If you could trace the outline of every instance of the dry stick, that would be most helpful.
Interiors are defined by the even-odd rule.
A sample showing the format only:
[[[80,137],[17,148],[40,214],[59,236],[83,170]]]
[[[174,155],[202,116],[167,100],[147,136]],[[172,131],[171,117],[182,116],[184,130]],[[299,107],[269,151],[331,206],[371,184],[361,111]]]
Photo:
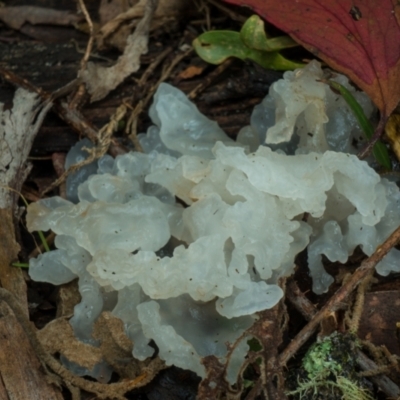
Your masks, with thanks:
[[[136,129],[137,119],[141,112],[147,105],[160,83],[164,82],[170,75],[175,66],[183,59],[193,51],[193,47],[182,53],[177,55],[163,72],[161,76],[153,87],[149,90],[147,95],[144,100],[138,103],[131,115],[127,124],[127,128],[126,132],[129,133],[130,138],[136,147],[140,152],[141,146],[136,136]]]
[[[55,181],[40,192],[42,196],[55,188],[65,181],[68,176],[72,173],[100,158],[106,154],[110,146],[113,134],[118,128],[118,123],[125,115],[127,107],[122,103],[111,117],[109,122],[99,130],[97,140],[97,146],[94,148],[85,148],[81,149],[87,151],[88,157],[82,161],[72,165]]]
[[[86,6],[83,0],[78,0],[82,12],[88,25],[89,29],[90,36],[87,44],[84,56],[81,61],[81,68],[82,70],[86,68],[86,65],[93,47],[93,24],[90,15],[87,10]]]
[[[314,305],[304,294],[300,289],[297,284],[293,279],[290,279],[287,284],[287,289],[285,294],[287,299],[289,300],[302,315],[307,321],[311,320],[317,312],[317,311]]]
[[[133,143],[137,152],[144,152],[137,137],[137,125],[138,117],[143,110],[144,107],[142,99],[136,105],[130,115],[127,122],[125,132]],[[142,90],[144,86],[148,79],[155,70],[160,63],[172,52],[173,48],[172,47],[168,47],[158,55],[155,59],[147,68],[142,75],[140,79],[137,83],[136,90]]]
[[[390,398],[399,398],[400,394],[400,390],[398,386],[390,379],[384,375],[379,376],[370,376],[369,379],[373,382]],[[357,361],[360,367],[364,370],[376,370],[379,368],[377,364],[368,358],[364,353],[357,349],[356,358],[357,356]]]
[[[66,101],[54,101],[53,108],[59,116],[61,118],[76,131],[85,137],[87,137],[95,143],[97,143],[98,135],[97,129],[76,109],[71,109]],[[75,88],[80,84],[80,80],[76,79],[60,89],[51,94],[35,86],[25,79],[22,78],[12,72],[0,67],[0,74],[8,81],[13,84],[34,92],[38,93],[43,100],[51,99],[55,99],[63,96]],[[128,150],[116,141],[113,141],[110,146],[110,154],[114,157],[118,155],[127,153]]]
[[[144,101],[140,100],[132,111],[129,117],[125,131],[126,134],[133,144],[135,148],[135,151],[139,152],[144,153],[144,151],[142,145],[141,145],[137,135],[137,130],[138,118],[141,113],[143,110],[143,102]]]
[[[198,12],[204,12],[205,16],[205,19],[204,19],[206,26],[206,31],[210,31],[211,29],[211,25],[210,12],[209,7],[204,0],[200,0],[200,4],[199,5],[196,1],[195,3]]]
[[[93,28],[93,24],[90,15],[87,10],[86,6],[83,0],[78,0],[80,8],[83,14],[88,25],[90,34],[89,39],[87,43],[84,55],[81,60],[81,64],[80,71],[86,70],[85,69],[88,61],[93,47],[94,38],[93,33],[94,29]],[[86,85],[83,83],[81,83],[78,89],[74,94],[69,104],[69,108],[75,109],[79,106],[86,93]]]
[[[227,69],[231,66],[235,59],[231,58],[225,61],[216,68],[209,74],[189,93],[187,97],[192,100],[195,98],[202,92],[212,83],[216,80],[216,78],[220,75]]]
[[[45,91],[41,88],[37,87],[32,84],[27,80],[12,72],[4,68],[0,67],[0,73],[4,79],[12,84],[23,88],[29,91],[37,93],[41,97],[43,101],[48,100],[52,101],[69,93],[73,90],[79,85],[80,81],[76,79],[70,82],[61,88],[57,90],[51,94]]]
[[[346,284],[344,285],[333,295],[322,309],[316,313],[312,320],[301,330],[281,354],[279,358],[282,366],[286,365],[289,359],[294,356],[298,349],[308,340],[325,317],[339,308],[341,303],[345,301],[347,297],[382,259],[397,243],[400,239],[400,227],[398,227],[383,244],[379,246],[371,257],[362,262],[361,266],[356,270]]]
[[[23,310],[16,297],[4,288],[0,288],[0,301],[4,301],[9,305],[18,321],[25,332],[35,352],[45,369],[49,368],[68,385],[71,384],[88,392],[97,394],[99,398],[110,398],[125,399],[124,394],[128,391],[148,384],[160,370],[164,368],[163,364],[158,365],[156,360],[149,367],[145,368],[142,374],[133,380],[128,380],[118,383],[104,384],[96,382],[88,381],[80,377],[74,375],[62,365],[46,351],[37,337],[35,328],[25,315]],[[53,378],[56,378],[53,373]]]
[[[164,50],[151,62],[142,75],[139,81],[138,80],[138,85],[139,87],[144,85],[155,70],[158,66],[173,50],[174,49],[170,46]]]
[[[381,137],[383,133],[388,117],[381,117],[381,118],[378,124],[372,137],[369,141],[367,145],[359,152],[358,157],[358,158],[363,159],[368,156],[371,152],[373,148],[376,143]]]
[[[193,48],[192,47],[182,53],[177,55],[171,62],[162,74],[161,76],[153,87],[149,92],[145,99],[144,100],[144,107],[147,107],[146,106],[153,95],[153,94],[160,84],[169,78],[169,77],[176,65],[193,52]]]

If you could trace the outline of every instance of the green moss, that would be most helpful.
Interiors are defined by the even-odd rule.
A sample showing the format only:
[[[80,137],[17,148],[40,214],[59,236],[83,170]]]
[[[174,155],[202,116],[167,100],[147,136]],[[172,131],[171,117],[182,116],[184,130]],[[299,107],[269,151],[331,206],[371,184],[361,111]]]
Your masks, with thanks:
[[[292,387],[288,395],[295,399],[308,400],[372,400],[373,398],[369,390],[369,383],[366,379],[358,377],[355,355],[357,347],[356,338],[352,335],[335,333],[312,345],[303,359],[302,365],[294,374],[297,384],[296,388]]]

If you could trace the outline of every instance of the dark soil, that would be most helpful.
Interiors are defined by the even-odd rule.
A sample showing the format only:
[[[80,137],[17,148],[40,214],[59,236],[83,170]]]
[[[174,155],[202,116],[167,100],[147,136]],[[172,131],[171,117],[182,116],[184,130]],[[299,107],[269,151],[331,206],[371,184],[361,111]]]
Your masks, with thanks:
[[[0,68],[10,71],[27,82],[7,80],[0,73],[0,100],[8,109],[12,104],[14,92],[19,85],[39,89],[51,93],[75,79],[77,75],[88,37],[84,31],[71,26],[37,25],[26,23],[18,30],[9,28],[6,24],[0,22]],[[165,69],[182,53],[181,49],[188,45],[207,28],[208,17],[213,29],[226,29],[239,30],[243,21],[249,14],[248,10],[230,7],[239,21],[235,20],[221,8],[206,0],[195,2],[208,8],[194,7],[190,14],[181,16],[152,31],[149,44],[149,53],[141,57],[141,68],[101,101],[90,103],[89,96],[84,95],[78,108],[84,119],[97,129],[107,123],[119,105],[124,101],[134,108],[156,84]],[[252,109],[266,95],[271,84],[282,76],[280,72],[264,70],[250,62],[234,61],[219,74],[216,66],[208,65],[197,56],[195,52],[191,52],[174,67],[165,80],[189,94],[200,84],[206,85],[192,99],[203,113],[216,121],[231,137],[235,137],[241,127],[248,125]],[[30,202],[41,198],[40,192],[60,175],[56,163],[85,133],[60,118],[56,111],[48,114],[34,142],[30,155],[33,168],[21,192]],[[200,379],[195,374],[172,367],[163,371],[147,386],[127,394],[126,399],[155,400],[171,400],[196,399]],[[26,274],[31,315],[31,319],[39,329],[56,317],[58,288],[51,285],[31,282]],[[362,339],[373,339],[376,345],[385,344],[393,354],[400,355],[397,323],[398,317],[392,315],[392,326],[381,327],[386,332],[371,332],[367,317],[363,317],[359,334]],[[305,297],[320,309],[340,285],[333,285],[328,294],[317,296],[310,291],[311,282],[307,272],[306,254],[301,254],[297,261],[299,267],[294,278]],[[289,322],[283,335],[279,350],[283,350],[306,324],[306,319],[289,298],[285,312]],[[379,292],[392,293],[391,300],[381,298],[381,312],[386,311],[385,301],[399,302],[400,277],[393,276],[375,281],[372,296]],[[5,6],[32,5],[76,12],[76,4],[68,0],[4,0]],[[17,236],[21,246],[20,261],[26,263],[35,246],[31,236],[27,233],[22,219],[17,231]],[[361,252],[347,266],[326,264],[329,272],[337,276],[344,275],[343,270],[352,273],[364,258]],[[112,48],[101,50],[94,48],[92,61],[108,63],[117,59],[121,52]],[[167,48],[171,49],[163,61],[149,76],[144,85],[138,88],[137,83],[146,70]],[[121,151],[134,148],[122,128],[114,135]],[[343,330],[343,311],[338,310],[330,327],[328,320],[322,330]],[[138,118],[137,133],[145,132],[150,123],[147,113],[150,101]],[[94,22],[98,21],[99,0],[91,0],[87,5]],[[260,374],[259,366],[254,362],[254,367],[246,372],[247,382],[256,382]],[[291,53],[291,57],[308,58],[309,54],[301,49]],[[182,73],[195,66],[201,73],[194,76]],[[252,397],[251,384],[249,389],[244,391],[242,397],[250,399],[265,397]],[[289,369],[297,365],[298,361],[289,361]],[[47,195],[59,195],[59,189],[55,189]],[[377,399],[387,397],[377,390]],[[64,399],[70,398],[68,391],[64,390]],[[307,345],[300,352],[297,359],[306,351]],[[398,385],[400,380],[391,374]],[[89,393],[82,398],[93,398]],[[316,339],[314,335],[308,345]]]

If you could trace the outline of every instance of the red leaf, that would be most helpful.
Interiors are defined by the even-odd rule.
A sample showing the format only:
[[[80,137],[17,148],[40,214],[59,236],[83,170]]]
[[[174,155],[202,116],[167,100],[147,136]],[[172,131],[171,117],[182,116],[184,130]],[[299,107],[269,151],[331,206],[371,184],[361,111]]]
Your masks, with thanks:
[[[334,69],[345,74],[371,97],[382,113],[384,117],[389,115],[397,105],[400,99],[400,3],[396,0],[224,0],[233,4],[249,6],[269,22],[287,33],[307,49],[323,60]]]

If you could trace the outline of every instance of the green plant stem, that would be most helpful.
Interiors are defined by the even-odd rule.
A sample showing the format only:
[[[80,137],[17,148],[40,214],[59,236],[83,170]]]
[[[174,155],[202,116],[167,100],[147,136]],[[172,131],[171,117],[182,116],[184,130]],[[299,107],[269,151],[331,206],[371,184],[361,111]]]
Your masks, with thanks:
[[[374,156],[378,163],[388,170],[391,170],[391,164],[388,152],[386,147],[383,143],[379,141],[379,135],[377,139],[375,134],[374,136],[374,129],[371,123],[366,116],[362,108],[349,90],[339,83],[331,80],[324,80],[329,86],[338,91],[342,96],[352,111],[365,135],[369,140],[374,140],[373,145],[372,151]]]

